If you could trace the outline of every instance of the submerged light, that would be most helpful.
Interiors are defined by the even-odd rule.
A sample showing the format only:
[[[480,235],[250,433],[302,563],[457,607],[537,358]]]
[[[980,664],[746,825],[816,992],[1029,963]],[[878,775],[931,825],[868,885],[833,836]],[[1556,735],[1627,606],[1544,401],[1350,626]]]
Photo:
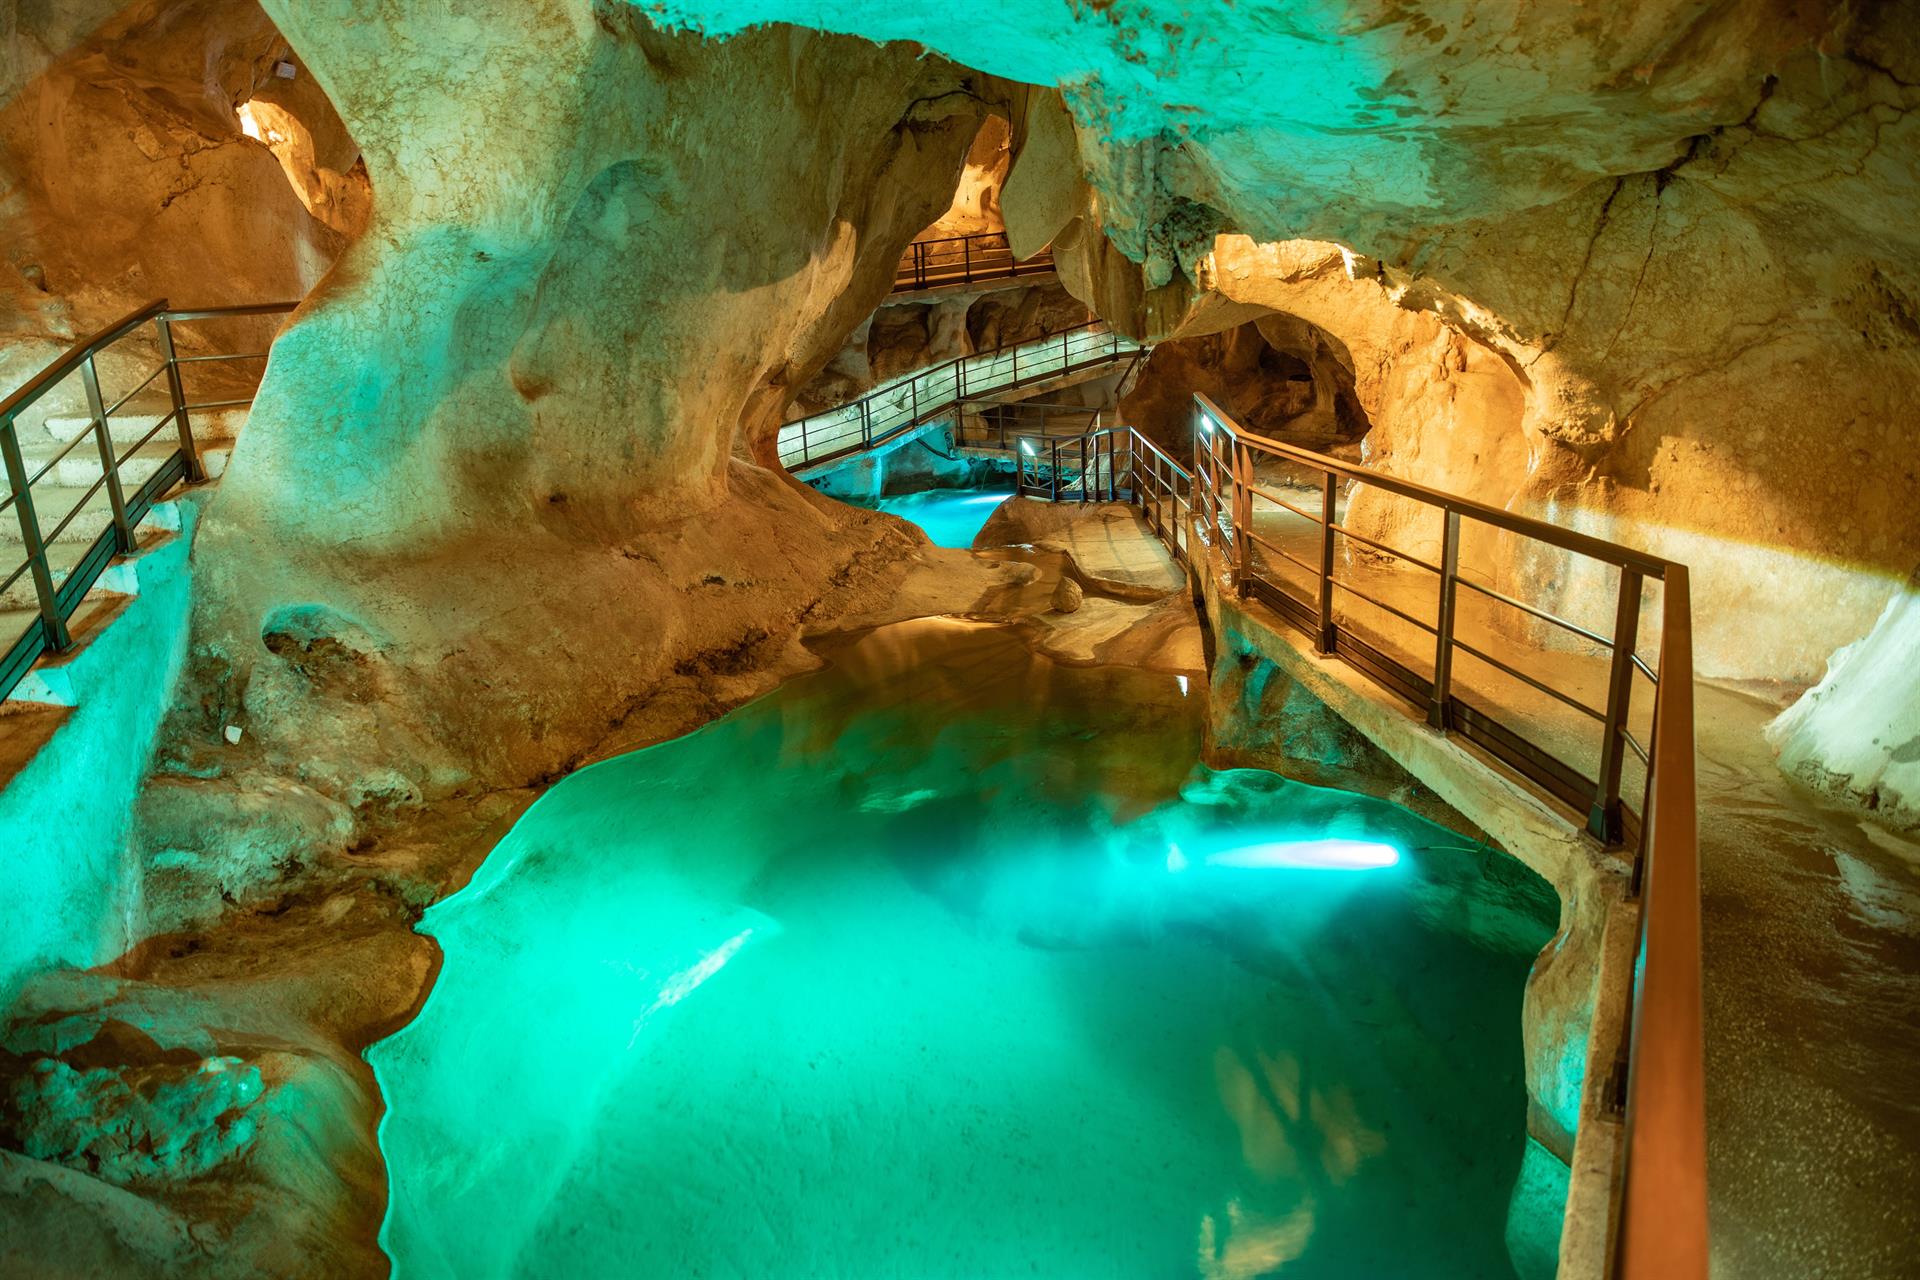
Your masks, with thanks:
[[[1204,861],[1210,866],[1250,869],[1273,868],[1320,870],[1364,870],[1391,867],[1401,859],[1399,849],[1385,843],[1339,838],[1323,838],[1311,840],[1262,842],[1226,849],[1208,855]]]
[[[1029,456],[1037,456],[1037,451],[1031,440],[1022,439],[1020,443],[1022,451]]]

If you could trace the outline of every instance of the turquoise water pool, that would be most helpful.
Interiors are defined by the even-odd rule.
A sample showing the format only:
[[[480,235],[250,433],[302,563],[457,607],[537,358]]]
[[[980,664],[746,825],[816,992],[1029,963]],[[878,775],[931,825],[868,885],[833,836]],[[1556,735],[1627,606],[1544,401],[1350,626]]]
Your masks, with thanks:
[[[966,549],[971,547],[975,538],[995,509],[1010,496],[1010,490],[1005,485],[993,490],[939,488],[881,498],[876,505],[881,509],[920,526],[937,546]]]
[[[1551,891],[1517,866],[1393,806],[1248,770],[1215,772],[1198,765],[1204,710],[1190,679],[1118,668],[1066,668],[1040,659],[1006,626],[938,620],[881,629],[836,654],[828,667],[679,740],[593,766],[560,782],[526,813],[465,890],[426,913],[445,964],[417,1020],[369,1052],[389,1108],[380,1133],[392,1184],[383,1240],[401,1277],[1458,1277],[1511,1275],[1503,1238],[1525,1137],[1519,1023],[1522,982],[1556,915]],[[1550,1238],[1557,1221],[1520,1224]]]

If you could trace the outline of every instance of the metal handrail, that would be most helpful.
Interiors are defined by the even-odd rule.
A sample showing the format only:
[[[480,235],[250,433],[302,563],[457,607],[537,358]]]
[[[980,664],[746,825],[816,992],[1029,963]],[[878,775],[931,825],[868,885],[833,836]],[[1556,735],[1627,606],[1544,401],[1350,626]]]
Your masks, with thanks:
[[[791,471],[819,466],[880,445],[919,425],[954,411],[960,404],[986,390],[1001,391],[1048,381],[1068,373],[1115,362],[1137,350],[1137,345],[1096,320],[1028,342],[1004,345],[956,358],[902,375],[849,403],[781,425],[776,436],[776,454]]]
[[[1026,259],[1016,259],[1005,231],[995,231],[917,240],[908,246],[897,268],[893,292],[911,292],[938,286],[1050,273],[1055,270],[1050,247]]]
[[[1638,952],[1631,979],[1631,1017],[1617,1056],[1625,1068],[1624,1131],[1612,1202],[1616,1213],[1605,1272],[1618,1280],[1704,1280],[1707,1274],[1704,1029],[1689,577],[1685,565],[1249,433],[1204,396],[1196,395],[1194,531],[1221,554],[1239,595],[1258,598],[1314,638],[1316,648],[1423,708],[1435,730],[1459,733],[1553,798],[1569,801],[1567,766],[1545,753],[1519,730],[1460,700],[1450,687],[1450,658],[1458,647],[1603,721],[1600,778],[1580,778],[1594,798],[1586,829],[1603,843],[1618,844],[1628,835],[1620,792],[1620,757],[1629,746],[1648,763],[1628,897],[1639,904]],[[1464,644],[1453,634],[1457,586],[1479,587],[1460,576],[1461,520],[1470,519],[1621,569],[1612,639],[1524,605],[1526,612],[1573,629],[1610,650],[1607,709],[1602,714]],[[1334,557],[1336,478],[1370,486],[1441,509],[1444,519],[1434,663],[1431,680],[1348,633],[1333,614]],[[1280,582],[1262,576],[1252,554],[1252,466],[1255,453],[1265,453],[1312,468],[1323,476],[1318,600],[1300,600]],[[1640,592],[1647,577],[1663,582],[1658,673],[1636,654]],[[1626,726],[1635,667],[1654,681],[1653,731],[1645,753]]]
[[[177,483],[204,479],[190,420],[193,411],[251,403],[251,398],[196,404],[187,400],[179,370],[183,363],[258,355],[180,357],[174,349],[172,324],[227,317],[281,314],[294,310],[296,302],[175,310],[158,298],[74,344],[0,402],[0,456],[7,484],[0,512],[11,509],[18,523],[25,558],[0,584],[5,591],[27,573],[33,581],[36,614],[0,655],[0,699],[7,697],[44,653],[69,650],[74,643],[67,624],[112,559],[134,549],[136,527],[162,495]],[[30,476],[20,447],[18,425],[23,415],[76,371],[82,376],[90,424]],[[101,475],[47,532],[43,530],[32,487],[54,470],[90,435],[100,460]],[[154,371],[109,406],[101,392],[97,357],[151,321],[162,361]],[[113,416],[164,372],[167,376],[169,409],[125,451],[115,448],[111,428]],[[108,521],[57,584],[47,548],[79,519],[88,502],[104,489],[108,497]],[[122,485],[121,467],[171,424],[179,441],[145,481],[129,494]]]

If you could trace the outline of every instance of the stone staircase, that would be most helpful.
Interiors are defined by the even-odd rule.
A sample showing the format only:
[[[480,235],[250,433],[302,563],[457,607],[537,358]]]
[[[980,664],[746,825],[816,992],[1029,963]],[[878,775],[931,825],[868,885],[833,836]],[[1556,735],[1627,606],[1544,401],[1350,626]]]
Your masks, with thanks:
[[[89,415],[55,412],[38,423],[21,422],[18,431],[27,476],[32,477],[52,462],[52,468],[32,485],[32,498],[55,584],[59,585],[111,519],[111,505],[105,484],[100,484],[103,468]],[[168,412],[171,404],[163,388],[138,395],[109,419],[109,436],[122,459],[119,469],[123,493],[130,497],[179,446],[178,430],[171,422],[144,444],[138,444]],[[218,477],[247,416],[245,408],[196,412],[191,419],[197,450],[209,477]],[[0,595],[0,630],[10,637],[15,613],[33,611],[37,603],[31,575],[23,575]],[[10,509],[0,514],[0,578],[13,571],[23,559],[23,541],[18,517]],[[62,530],[54,531],[77,505],[78,511]],[[79,441],[61,457],[53,461],[72,441]]]

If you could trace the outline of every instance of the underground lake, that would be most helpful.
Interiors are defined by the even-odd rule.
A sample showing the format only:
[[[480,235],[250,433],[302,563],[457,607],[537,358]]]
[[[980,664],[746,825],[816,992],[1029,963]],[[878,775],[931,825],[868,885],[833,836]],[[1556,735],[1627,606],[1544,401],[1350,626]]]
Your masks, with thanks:
[[[392,1188],[382,1239],[400,1277],[582,1276],[737,1277],[1511,1277],[1520,1252],[1551,1253],[1560,1211],[1514,1196],[1526,1144],[1520,1017],[1523,983],[1558,914],[1553,892],[1514,861],[1381,800],[1203,764],[1204,678],[1115,666],[1065,666],[1035,655],[1019,625],[931,618],[838,639],[821,668],[687,736],[591,766],[562,780],[524,814],[463,890],[425,913],[444,965],[415,1020],[369,1051],[388,1108],[379,1133]]]
[[[933,488],[883,497],[875,503],[877,508],[906,520],[921,528],[936,546],[965,549],[970,547],[993,512],[1010,495],[1010,487],[1004,485],[992,490],[973,488]]]

